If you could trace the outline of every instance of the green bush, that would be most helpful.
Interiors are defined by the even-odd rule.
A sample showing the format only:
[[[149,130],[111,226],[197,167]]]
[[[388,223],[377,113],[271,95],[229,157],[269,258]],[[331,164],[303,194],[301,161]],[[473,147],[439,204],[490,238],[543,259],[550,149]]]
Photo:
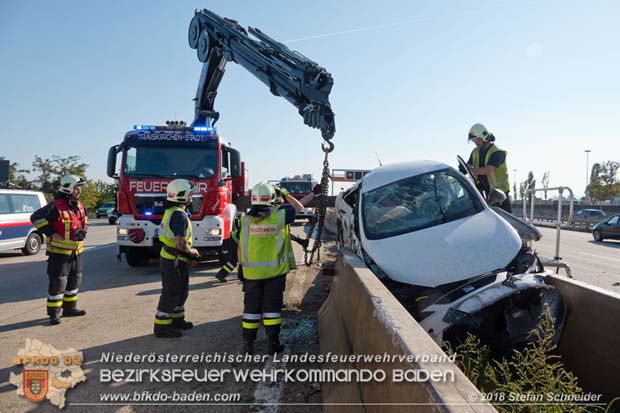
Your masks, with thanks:
[[[585,406],[569,401],[552,401],[553,405],[543,403],[551,403],[547,398],[547,394],[562,395],[569,395],[581,393],[577,378],[563,367],[561,356],[552,354],[557,347],[552,341],[554,334],[554,320],[547,305],[545,311],[536,329],[532,330],[529,337],[534,339],[522,350],[514,350],[510,361],[503,358],[499,360],[495,359],[491,350],[487,345],[483,345],[478,338],[469,333],[465,339],[454,348],[446,341],[444,346],[448,355],[456,355],[456,364],[485,397],[499,412],[586,412],[603,411],[603,409],[595,406]],[[524,397],[530,400],[515,400],[510,395]]]

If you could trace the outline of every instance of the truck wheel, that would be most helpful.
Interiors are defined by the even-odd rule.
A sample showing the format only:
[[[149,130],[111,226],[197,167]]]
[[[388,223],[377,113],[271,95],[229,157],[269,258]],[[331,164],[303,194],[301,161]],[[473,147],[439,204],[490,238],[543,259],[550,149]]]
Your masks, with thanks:
[[[33,255],[38,253],[41,247],[41,242],[42,244],[41,238],[38,234],[33,233],[28,236],[25,245],[22,249],[23,254],[28,255]]]
[[[114,218],[108,218],[108,221],[110,225],[112,225],[116,223],[116,219]]]
[[[127,262],[130,266],[134,267],[138,267],[147,265],[150,259],[146,251],[141,248],[129,247],[125,253]]]

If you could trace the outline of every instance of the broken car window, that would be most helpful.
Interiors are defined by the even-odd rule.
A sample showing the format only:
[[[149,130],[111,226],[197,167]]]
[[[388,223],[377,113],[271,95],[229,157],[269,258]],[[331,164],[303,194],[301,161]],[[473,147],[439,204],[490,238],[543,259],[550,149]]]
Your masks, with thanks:
[[[363,194],[363,218],[364,228],[368,239],[382,239],[438,225],[472,215],[484,209],[477,199],[471,192],[469,188],[455,172],[449,169],[445,169],[411,177],[386,185]]]

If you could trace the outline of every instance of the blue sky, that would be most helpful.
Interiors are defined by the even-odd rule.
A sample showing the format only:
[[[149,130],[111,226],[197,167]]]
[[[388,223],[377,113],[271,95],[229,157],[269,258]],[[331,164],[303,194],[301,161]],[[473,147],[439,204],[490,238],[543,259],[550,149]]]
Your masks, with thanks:
[[[517,181],[523,181],[530,170],[540,182],[545,170],[550,172],[551,186],[565,185],[582,195],[586,179],[586,149],[591,149],[589,163],[620,160],[620,55],[617,48],[620,41],[620,2],[614,1],[322,1],[27,1],[0,2],[0,128],[1,155],[28,168],[37,154],[41,157],[79,155],[89,166],[88,177],[104,180],[107,148],[118,143],[133,124],[162,124],[169,119],[193,121],[193,99],[202,65],[187,44],[187,29],[195,8],[204,8],[259,29],[320,64],[333,74],[334,86],[330,99],[336,116],[335,150],[330,156],[331,168],[371,169],[377,166],[376,151],[384,163],[421,159],[437,160],[454,165],[457,153],[466,158],[474,146],[467,143],[467,131],[473,123],[482,122],[496,135],[498,145],[508,151],[508,170],[517,169]],[[251,183],[299,173],[321,173],[320,133],[305,126],[292,104],[271,95],[266,87],[240,66],[229,62],[215,105],[221,116],[217,124],[219,135],[233,142],[247,162]]]

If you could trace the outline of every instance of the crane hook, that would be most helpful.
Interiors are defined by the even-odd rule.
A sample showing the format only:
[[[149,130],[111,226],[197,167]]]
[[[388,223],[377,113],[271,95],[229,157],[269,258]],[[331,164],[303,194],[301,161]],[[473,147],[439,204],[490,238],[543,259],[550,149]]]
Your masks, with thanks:
[[[334,148],[334,144],[329,140],[325,140],[325,142],[321,144],[321,147],[324,152],[328,153],[332,152]],[[327,148],[325,145],[326,143],[328,146]]]

